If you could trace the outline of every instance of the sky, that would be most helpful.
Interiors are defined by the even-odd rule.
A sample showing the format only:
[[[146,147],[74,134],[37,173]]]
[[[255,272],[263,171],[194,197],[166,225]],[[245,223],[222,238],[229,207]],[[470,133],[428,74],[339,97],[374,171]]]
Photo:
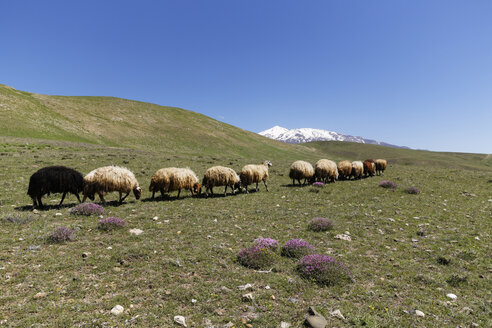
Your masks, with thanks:
[[[286,0],[120,1],[17,1],[0,1],[0,83],[25,91],[55,95],[112,96],[189,109],[249,131],[259,132],[277,125],[287,128],[319,128],[414,148],[441,151],[492,153],[492,1],[416,0],[387,1],[323,0],[295,1]]]

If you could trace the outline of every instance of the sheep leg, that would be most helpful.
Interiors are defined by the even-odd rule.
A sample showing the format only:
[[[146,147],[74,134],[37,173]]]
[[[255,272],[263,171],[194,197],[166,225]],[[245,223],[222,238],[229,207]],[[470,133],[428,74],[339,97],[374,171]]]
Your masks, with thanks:
[[[178,193],[177,197],[179,200],[181,189],[178,189]]]
[[[83,204],[86,200],[87,199],[87,195],[84,195],[82,201]]]
[[[248,185],[245,186],[246,192],[246,193],[250,193],[248,191]]]
[[[130,193],[129,191],[122,199],[121,196],[121,191],[120,194],[120,204],[127,198]]]
[[[258,182],[256,182],[256,192],[258,192],[259,191],[258,186]]]
[[[33,209],[38,206],[37,201],[35,197],[32,197],[33,205]]]
[[[153,191],[152,194],[152,198],[150,199],[154,200],[155,195],[155,191]]]
[[[60,202],[58,206],[61,206],[63,202],[66,195],[66,193],[65,191],[62,195],[61,201]]]
[[[42,204],[41,197],[42,196],[39,196],[37,197],[39,208],[43,208],[45,206]]]
[[[266,181],[263,181],[267,192],[268,192],[268,187]]]
[[[225,185],[224,196],[226,196],[226,193],[228,185]]]
[[[106,206],[106,202],[102,193],[98,193],[100,199],[104,206],[105,204]]]
[[[77,199],[79,202],[80,204],[81,202],[81,200],[78,193],[75,193],[75,195]]]

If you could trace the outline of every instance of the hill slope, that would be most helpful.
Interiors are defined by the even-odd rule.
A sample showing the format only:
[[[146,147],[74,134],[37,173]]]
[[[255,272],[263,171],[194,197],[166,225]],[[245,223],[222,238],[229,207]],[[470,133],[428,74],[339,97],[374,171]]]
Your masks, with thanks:
[[[199,152],[203,154],[226,154],[245,156],[281,156],[291,152],[300,153],[303,148],[296,147],[272,140],[218,121],[198,113],[178,108],[161,106],[153,104],[111,97],[51,96],[20,91],[0,84],[0,135],[16,137],[80,142],[111,146],[158,150],[164,152],[188,154]]]

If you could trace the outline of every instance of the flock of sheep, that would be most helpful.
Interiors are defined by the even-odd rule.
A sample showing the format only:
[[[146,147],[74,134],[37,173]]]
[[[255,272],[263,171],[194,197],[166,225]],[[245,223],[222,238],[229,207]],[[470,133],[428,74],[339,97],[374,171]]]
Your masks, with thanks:
[[[103,205],[107,203],[103,197],[109,192],[118,191],[121,204],[132,191],[137,200],[141,198],[142,191],[133,173],[124,167],[108,166],[97,168],[83,177],[81,173],[73,169],[62,166],[49,166],[39,170],[31,176],[27,193],[32,199],[34,207],[43,207],[41,199],[44,195],[52,193],[61,193],[62,197],[59,206],[61,206],[67,193],[73,193],[80,203],[79,192],[83,193],[82,203],[88,198],[93,202],[97,193]],[[182,188],[190,191],[192,195],[201,194],[202,187],[206,188],[205,194],[213,193],[213,188],[217,186],[225,186],[224,195],[226,195],[227,187],[231,188],[233,194],[238,190],[244,189],[248,194],[248,185],[256,183],[256,191],[258,191],[258,183],[263,182],[268,192],[267,181],[269,177],[268,168],[272,165],[270,161],[266,161],[259,165],[252,164],[244,166],[239,175],[232,169],[224,166],[215,166],[206,170],[201,185],[196,174],[190,168],[163,168],[159,170],[152,176],[149,189],[153,200],[156,192],[160,192],[163,198],[166,192],[178,191],[178,199]],[[372,176],[376,173],[382,174],[386,167],[386,161],[382,159],[350,162],[344,160],[336,165],[332,160],[322,159],[316,163],[315,168],[309,163],[304,161],[296,161],[291,165],[289,177],[293,180],[294,186],[296,179],[301,185],[301,179],[304,179],[304,183],[318,181],[328,182],[340,179],[361,178],[363,174]]]

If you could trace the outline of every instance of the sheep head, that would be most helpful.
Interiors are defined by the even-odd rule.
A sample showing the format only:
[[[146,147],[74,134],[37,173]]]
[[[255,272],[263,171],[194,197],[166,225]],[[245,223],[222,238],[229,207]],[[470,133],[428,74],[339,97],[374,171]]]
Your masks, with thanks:
[[[133,189],[133,194],[134,192],[135,197],[137,200],[140,199],[142,193],[142,189],[139,187],[135,187],[137,188]]]
[[[272,163],[268,160],[264,162],[264,165],[268,167],[271,167],[272,165]]]
[[[200,183],[196,183],[193,186],[193,190],[195,194],[196,192],[199,196],[201,194],[201,190],[202,186]]]

